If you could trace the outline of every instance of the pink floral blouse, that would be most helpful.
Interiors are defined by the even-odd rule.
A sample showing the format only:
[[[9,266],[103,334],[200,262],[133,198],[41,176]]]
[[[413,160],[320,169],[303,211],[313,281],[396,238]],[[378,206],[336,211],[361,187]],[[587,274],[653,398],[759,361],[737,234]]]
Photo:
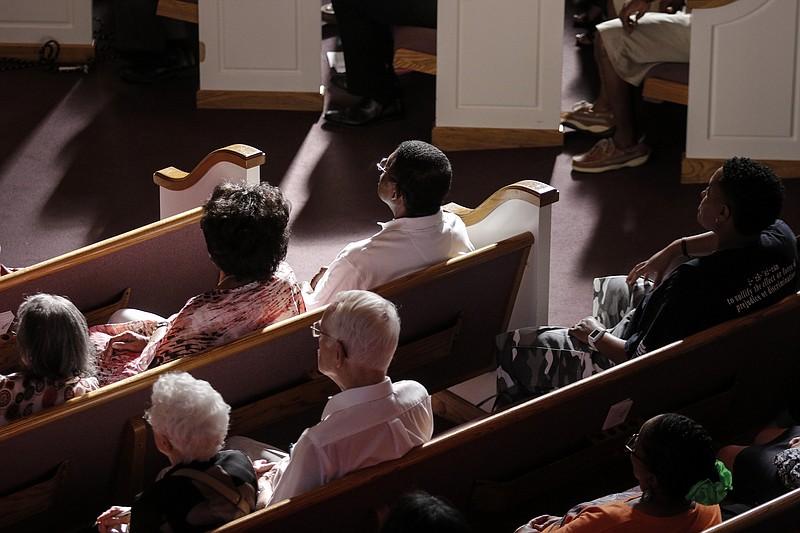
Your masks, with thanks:
[[[305,309],[300,287],[290,266],[282,261],[271,280],[255,282],[232,289],[215,289],[189,299],[182,309],[170,318],[165,335],[157,342],[148,344],[141,353],[115,350],[108,359],[104,355],[104,351],[111,336],[127,331],[132,331],[149,337],[158,325],[153,321],[139,321],[90,327],[90,334],[97,356],[97,375],[101,385],[106,385],[187,355],[230,342],[243,335],[263,328],[273,323],[303,313]]]
[[[4,425],[52,406],[59,405],[74,397],[81,396],[88,392],[99,388],[98,380],[93,377],[76,377],[66,380],[53,381],[49,380],[37,381],[27,379],[20,373],[13,373],[8,375],[0,375],[0,425]]]

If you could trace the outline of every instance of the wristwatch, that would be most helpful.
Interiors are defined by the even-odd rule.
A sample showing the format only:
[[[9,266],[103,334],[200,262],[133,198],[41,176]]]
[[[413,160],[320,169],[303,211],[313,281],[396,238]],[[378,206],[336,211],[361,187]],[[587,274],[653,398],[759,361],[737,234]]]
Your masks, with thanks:
[[[593,350],[599,351],[595,343],[601,339],[605,334],[607,330],[600,328],[595,328],[588,336],[588,343]]]

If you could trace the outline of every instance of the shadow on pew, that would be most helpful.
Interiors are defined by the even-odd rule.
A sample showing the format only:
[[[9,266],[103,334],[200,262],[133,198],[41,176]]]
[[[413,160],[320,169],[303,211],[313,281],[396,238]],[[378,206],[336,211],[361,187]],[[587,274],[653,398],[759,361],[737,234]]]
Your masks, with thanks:
[[[170,363],[0,428],[0,451],[19,459],[5,464],[0,482],[0,497],[13,497],[50,476],[57,466],[68,459],[70,467],[60,478],[60,489],[50,510],[31,508],[34,516],[13,515],[22,529],[58,528],[89,523],[101,511],[152,480],[159,468],[154,447],[143,438],[146,428],[127,421],[140,416],[149,399],[150,387],[161,372],[184,370],[212,383],[235,408],[266,400],[250,408],[261,410],[259,424],[267,424],[271,435],[282,430],[291,439],[309,424],[280,417],[271,422],[269,417],[302,399],[309,404],[298,410],[306,418],[324,403],[324,381],[311,377],[316,366],[316,347],[307,330],[322,311],[299,316],[197,356]],[[394,379],[418,379],[433,393],[440,413],[460,421],[484,414],[444,389],[493,368],[493,336],[518,315],[523,322],[538,314],[546,321],[549,274],[550,214],[559,192],[545,184],[527,180],[500,189],[474,210],[451,204],[446,206],[465,218],[472,240],[483,249],[389,283],[377,290],[400,306],[403,327],[401,342],[410,355],[399,354],[396,366],[389,371]],[[26,295],[41,292],[67,295],[93,322],[101,322],[117,307],[130,306],[168,315],[181,307],[187,299],[215,285],[218,272],[209,260],[199,222],[203,209],[197,208],[15,272],[0,279],[0,309],[16,310]],[[120,458],[137,459],[138,463],[121,465]],[[317,395],[313,402],[306,389]]]
[[[564,513],[574,503],[625,490],[636,484],[623,443],[647,418],[662,412],[680,412],[702,423],[719,442],[729,442],[752,432],[784,407],[789,397],[796,393],[794,379],[800,367],[795,350],[800,337],[796,324],[800,316],[800,294],[795,294],[767,309],[724,323],[554,392],[447,431],[400,459],[362,470],[223,526],[219,532],[304,530],[324,521],[327,531],[375,531],[375,510],[384,508],[408,490],[420,489],[445,497],[467,513],[479,531],[510,531],[535,515]],[[622,403],[631,402],[630,412],[620,425],[609,421],[612,410]]]

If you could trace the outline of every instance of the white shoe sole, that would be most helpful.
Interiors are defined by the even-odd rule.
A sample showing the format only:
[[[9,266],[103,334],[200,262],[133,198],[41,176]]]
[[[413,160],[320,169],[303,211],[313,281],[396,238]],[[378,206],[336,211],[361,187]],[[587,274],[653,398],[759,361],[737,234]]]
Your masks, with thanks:
[[[561,125],[571,128],[577,131],[599,135],[611,134],[615,128],[603,125],[586,125],[582,123],[573,122],[569,120],[562,120]]]
[[[637,167],[642,165],[648,161],[650,153],[621,163],[610,164],[598,167],[581,167],[579,163],[577,165],[573,160],[572,169],[575,171],[587,173],[599,173],[630,167]]]

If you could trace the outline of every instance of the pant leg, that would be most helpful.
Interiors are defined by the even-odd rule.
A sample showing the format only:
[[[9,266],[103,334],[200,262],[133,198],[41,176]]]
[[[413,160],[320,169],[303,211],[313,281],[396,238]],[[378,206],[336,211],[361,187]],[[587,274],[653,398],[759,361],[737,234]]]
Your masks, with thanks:
[[[347,74],[348,89],[351,93],[368,97],[387,104],[399,95],[399,84],[393,69],[394,43],[392,35],[392,27],[396,25],[406,25],[430,27],[436,27],[436,0],[334,0],[333,4],[344,52]]]
[[[495,404],[496,408],[521,400],[538,396],[597,373],[612,366],[612,362],[586,345],[570,336],[567,328],[540,327],[528,327],[497,335],[496,342],[498,350],[497,386],[498,398]]]
[[[261,459],[271,462],[277,462],[289,455],[286,452],[270,445],[262,443],[248,437],[236,436],[232,436],[226,440],[225,448],[244,452],[253,461]]]

